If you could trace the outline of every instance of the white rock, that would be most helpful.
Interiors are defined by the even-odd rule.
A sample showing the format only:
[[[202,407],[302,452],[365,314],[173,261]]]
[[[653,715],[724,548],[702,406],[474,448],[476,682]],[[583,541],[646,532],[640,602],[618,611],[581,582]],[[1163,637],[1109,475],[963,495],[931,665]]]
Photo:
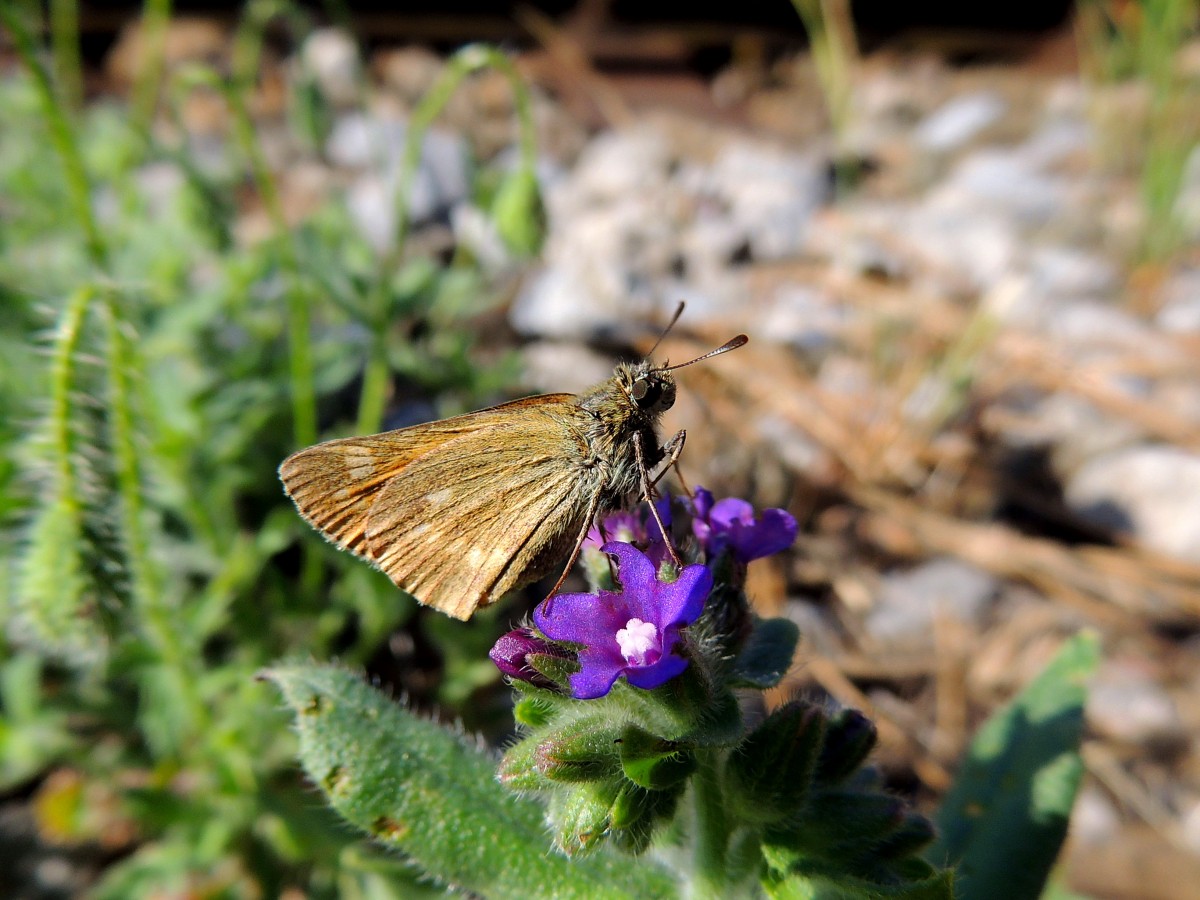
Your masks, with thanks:
[[[744,232],[754,259],[760,261],[781,259],[792,255],[803,245],[809,220],[826,198],[827,187],[822,167],[816,158],[785,151],[765,142],[737,139],[728,142],[718,153],[708,175],[708,189],[727,206],[729,216]]]
[[[1163,342],[1144,321],[1117,307],[1097,301],[1079,300],[1058,305],[1053,316],[1048,318],[1047,329],[1049,336],[1067,347],[1090,349],[1104,349],[1162,354]]]
[[[352,36],[338,28],[322,28],[314,31],[305,39],[300,52],[301,64],[311,73],[319,89],[332,104],[344,107],[353,106],[358,102],[362,88],[362,71],[357,45]]]
[[[1155,322],[1160,328],[1173,333],[1194,335],[1200,332],[1200,268],[1191,268],[1173,273],[1161,289],[1162,300]]]
[[[458,245],[468,250],[478,261],[485,271],[494,272],[508,271],[516,264],[516,259],[498,231],[492,218],[483,210],[473,204],[464,202],[455,205],[450,215],[451,227]]]
[[[1014,223],[1025,228],[1039,228],[1058,214],[1069,196],[1063,178],[1043,174],[1036,165],[1022,157],[1018,152],[998,149],[986,149],[970,154],[957,165],[944,185],[938,189],[938,193],[948,193],[957,198],[961,195],[961,202],[1001,212],[1013,219]]]
[[[913,651],[931,650],[933,646],[933,631],[935,618],[945,616],[978,627],[983,625],[997,590],[998,583],[992,575],[965,562],[952,558],[938,558],[903,572],[892,572],[885,575],[880,593],[865,623],[868,632],[878,641],[892,648]]]
[[[1181,829],[1184,842],[1193,853],[1200,855],[1200,799],[1193,798],[1184,805],[1181,821]]]
[[[1107,843],[1116,836],[1121,826],[1120,814],[1106,794],[1090,784],[1085,784],[1079,792],[1070,817],[1069,828],[1072,839],[1086,844],[1101,845]]]
[[[1191,151],[1185,164],[1174,206],[1175,214],[1192,240],[1200,240],[1200,145],[1196,145]]]
[[[1106,414],[1086,399],[1070,393],[1060,392],[1048,396],[1037,403],[1026,426],[1017,437],[1024,443],[1050,446],[1053,469],[1060,479],[1067,479],[1089,460],[1123,447],[1127,447],[1144,438],[1143,431],[1127,419]]]
[[[540,391],[549,392],[564,391],[578,393],[610,377],[613,371],[613,360],[579,344],[550,341],[537,341],[526,345],[521,351],[524,373],[524,381]]]
[[[820,357],[839,344],[845,331],[852,323],[851,309],[821,289],[802,285],[789,284],[781,287],[775,292],[772,303],[760,318],[761,333],[769,340],[790,345],[796,349],[811,356]]]
[[[1076,117],[1056,118],[1040,129],[1016,149],[1016,156],[1026,165],[1037,170],[1043,170],[1060,164],[1073,155],[1093,152],[1094,131],[1089,122]]]
[[[1177,709],[1166,690],[1139,666],[1118,661],[1107,661],[1091,682],[1086,703],[1086,714],[1089,725],[1102,735],[1132,744],[1141,745],[1176,742],[1184,736],[1185,731]]]
[[[400,121],[376,118],[363,113],[352,113],[338,118],[324,147],[327,157],[337,166],[350,169],[367,169],[374,173],[394,180],[398,175],[408,133],[407,123]],[[465,142],[458,136],[439,129],[429,129],[424,136],[418,168],[418,179],[425,177],[438,198],[438,202],[445,210],[466,198],[469,186],[468,153]]]
[[[1101,526],[1132,534],[1149,548],[1193,562],[1200,562],[1200,456],[1172,446],[1143,445],[1117,450],[1091,460],[1082,466],[1066,484],[1065,499],[1079,515]]]
[[[1044,293],[1051,302],[1064,297],[1086,297],[1112,294],[1119,286],[1118,272],[1115,266],[1099,254],[1065,246],[1039,243],[1030,248],[1027,262],[1028,272],[1034,281],[1035,289]]]
[[[180,167],[172,161],[157,161],[145,165],[137,170],[135,177],[139,193],[147,205],[147,215],[152,219],[166,215],[178,200],[181,192],[186,184],[186,179]]]
[[[938,270],[940,275],[952,274],[965,280],[974,289],[985,290],[995,284],[1015,267],[1021,245],[1015,226],[1008,218],[974,207],[959,194],[944,193],[906,213],[897,225],[897,231],[912,250]]]
[[[587,147],[577,161],[569,192],[572,205],[586,208],[602,202],[617,200],[642,192],[660,190],[673,156],[667,136],[650,122],[629,129],[606,132],[596,137]]]
[[[326,154],[339,167],[362,170],[347,189],[346,202],[352,218],[369,243],[379,251],[385,251],[391,243],[395,227],[395,194],[407,128],[403,122],[381,120],[356,113],[340,117],[327,141]],[[418,225],[439,216],[449,217],[451,210],[466,199],[469,186],[466,144],[459,138],[438,130],[430,130],[424,137],[421,157],[410,188],[408,208],[411,224]]]
[[[999,95],[991,91],[981,91],[954,98],[926,117],[915,129],[914,138],[918,145],[928,151],[946,152],[959,148],[1000,118],[1007,109],[1007,105]]]

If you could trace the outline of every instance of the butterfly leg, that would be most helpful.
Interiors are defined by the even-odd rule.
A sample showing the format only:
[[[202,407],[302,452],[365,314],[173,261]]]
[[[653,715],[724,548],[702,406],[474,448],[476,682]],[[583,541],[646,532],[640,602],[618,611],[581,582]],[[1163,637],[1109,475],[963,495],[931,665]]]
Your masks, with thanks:
[[[635,433],[634,438],[635,457],[640,476],[643,495],[648,505],[673,561],[677,567],[682,568],[682,563],[670,537],[670,533],[664,525],[653,498],[654,487],[647,467],[645,463],[645,456],[640,434]],[[674,444],[678,438],[678,448],[672,451],[672,458],[668,466],[672,465],[682,447],[683,442],[678,434],[668,442]]]
[[[677,477],[686,495],[690,497],[694,496],[683,475],[678,462],[683,449],[686,437],[686,430],[680,430],[662,446],[661,451],[667,462],[653,480],[655,486],[667,473],[670,469],[674,468]]]
[[[591,501],[580,532],[571,555],[557,581],[542,603],[548,604],[558,592],[577,560],[581,552],[582,546],[592,526],[598,511],[601,492],[597,491]],[[546,613],[550,613],[550,608],[547,604]]]

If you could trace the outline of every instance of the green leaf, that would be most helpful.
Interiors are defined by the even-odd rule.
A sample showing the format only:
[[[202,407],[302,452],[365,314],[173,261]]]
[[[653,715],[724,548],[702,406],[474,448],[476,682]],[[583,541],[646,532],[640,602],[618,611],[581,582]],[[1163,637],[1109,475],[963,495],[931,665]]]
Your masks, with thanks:
[[[958,887],[964,900],[1020,896],[1035,897],[1040,893],[1066,833],[1068,820],[1083,768],[1079,750],[1084,721],[1085,683],[1097,664],[1099,650],[1096,635],[1084,633],[1069,640],[1046,669],[1015,700],[988,720],[975,737],[962,770],[943,803],[938,819],[940,838],[926,856],[936,862],[947,861],[958,866]]]
[[[551,884],[557,897],[666,897],[674,894],[672,881],[652,865],[599,853],[574,862],[551,852],[540,805],[513,795],[495,780],[495,760],[465,740],[403,710],[348,671],[324,666],[284,665],[264,673],[281,690],[296,716],[301,763],[342,817],[404,852],[434,879],[491,898],[542,896]]]
[[[726,771],[732,801],[745,821],[759,823],[771,823],[799,814],[811,790],[814,770],[825,736],[825,718],[817,708],[799,701],[794,701],[776,710],[734,748],[728,759]]]
[[[734,669],[734,685],[762,689],[766,689],[777,686],[790,669],[799,637],[799,630],[795,623],[785,618],[773,618],[758,622],[737,658]]]

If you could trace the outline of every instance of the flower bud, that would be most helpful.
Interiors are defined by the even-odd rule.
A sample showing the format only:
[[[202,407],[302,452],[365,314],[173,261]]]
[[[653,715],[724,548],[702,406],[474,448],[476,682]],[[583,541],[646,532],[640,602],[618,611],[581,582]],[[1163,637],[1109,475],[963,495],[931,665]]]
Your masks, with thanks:
[[[840,783],[859,768],[874,747],[877,739],[875,725],[858,710],[846,709],[829,718],[824,747],[817,765],[816,780],[827,784]]]
[[[579,785],[569,790],[556,793],[552,797],[548,812],[555,842],[566,855],[572,856],[592,848],[608,833],[610,826],[610,814],[614,801],[621,791],[621,784],[618,780],[612,779],[591,784]]]
[[[609,778],[620,773],[619,743],[620,731],[608,718],[599,716],[575,721],[538,741],[535,753],[535,766],[543,776],[557,782],[590,782]]]
[[[491,216],[497,232],[508,247],[514,252],[523,256],[533,256],[539,252],[544,241],[546,229],[545,212],[536,175],[531,168],[524,166],[504,176],[491,204]]]
[[[565,654],[554,645],[537,635],[530,628],[517,628],[501,636],[489,652],[489,656],[500,671],[510,678],[532,684],[538,687],[551,689],[556,687],[554,680],[543,674],[535,665],[534,656],[548,656],[556,659],[565,658]]]
[[[932,842],[936,835],[932,823],[923,816],[910,811],[897,829],[873,848],[875,855],[882,858],[899,859],[917,855],[922,849]]]
[[[524,791],[544,789],[550,786],[537,767],[537,743],[532,740],[525,740],[516,744],[505,753],[498,768],[497,777],[500,782],[515,791]]]
[[[667,791],[649,791],[626,782],[613,805],[610,820],[612,828],[612,839],[617,846],[634,855],[639,854],[648,848],[658,824],[673,815],[683,791],[682,783]]]

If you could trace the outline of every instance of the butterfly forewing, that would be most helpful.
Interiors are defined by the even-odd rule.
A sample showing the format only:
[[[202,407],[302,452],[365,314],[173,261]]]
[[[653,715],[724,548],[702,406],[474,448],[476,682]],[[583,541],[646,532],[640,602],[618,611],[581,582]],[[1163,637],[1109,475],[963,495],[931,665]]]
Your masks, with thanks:
[[[492,603],[508,591],[545,575],[548,567],[571,552],[587,512],[572,500],[581,480],[577,467],[563,465],[564,459],[583,459],[582,439],[571,427],[571,415],[580,415],[569,394],[561,399],[538,398],[515,415],[511,409],[502,424],[462,435],[412,463],[383,489],[372,507],[367,528],[367,545],[375,562],[399,585],[422,601],[458,618],[467,618],[478,606]]]
[[[369,559],[363,540],[370,508],[383,488],[411,462],[469,429],[469,424],[448,420],[425,426],[398,430],[376,435],[325,442],[292,455],[281,465],[279,473],[288,494],[306,520],[342,548]]]
[[[507,591],[540,577],[546,561],[565,556],[582,525],[576,504],[568,502],[578,485],[578,471],[562,465],[564,458],[581,458],[580,436],[570,427],[572,416],[581,415],[575,395],[557,394],[526,398],[454,418],[370,436],[328,441],[292,455],[280,466],[280,477],[303,517],[337,545],[377,564],[399,586],[425,602],[461,619],[469,616],[477,606],[492,602]]]

